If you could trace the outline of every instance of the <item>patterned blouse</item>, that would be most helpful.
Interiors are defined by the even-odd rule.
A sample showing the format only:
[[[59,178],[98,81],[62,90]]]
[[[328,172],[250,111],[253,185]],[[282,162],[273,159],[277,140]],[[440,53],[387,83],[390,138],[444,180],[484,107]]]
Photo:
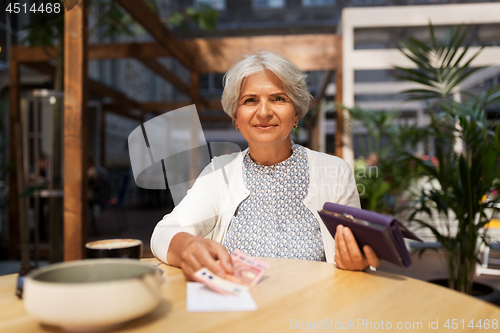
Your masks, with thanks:
[[[309,183],[309,167],[307,154],[304,148],[292,142],[292,155],[286,160],[271,166],[260,165],[254,162],[247,151],[242,165],[245,187],[250,190],[250,195],[241,203],[231,221],[224,244],[230,254],[236,249],[255,257],[271,257],[322,261],[326,261],[319,222],[302,202],[308,193]]]

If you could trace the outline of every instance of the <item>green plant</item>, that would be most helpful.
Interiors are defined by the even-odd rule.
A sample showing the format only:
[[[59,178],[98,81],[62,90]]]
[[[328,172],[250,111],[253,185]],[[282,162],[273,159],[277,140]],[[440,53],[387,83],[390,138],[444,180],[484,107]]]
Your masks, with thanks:
[[[433,25],[429,22],[430,41],[430,45],[425,44],[423,41],[411,36],[406,40],[400,42],[400,51],[418,67],[416,68],[407,68],[395,66],[399,73],[395,76],[402,80],[415,82],[423,86],[418,89],[411,89],[403,91],[402,93],[411,94],[410,99],[430,100],[435,98],[440,99],[448,99],[456,90],[461,82],[462,82],[473,73],[485,67],[478,67],[472,68],[470,63],[480,54],[480,50],[468,58],[466,55],[473,40],[471,38],[467,44],[462,48],[464,42],[468,35],[468,30],[460,26],[455,28],[447,29],[445,33],[437,39],[435,35]]]
[[[356,160],[354,166],[354,173],[358,187],[363,208],[382,213],[394,213],[398,209],[395,197],[407,190],[415,176],[414,169],[408,164],[397,163],[399,156],[397,152],[402,150],[412,142],[418,142],[416,130],[404,123],[397,122],[400,118],[400,112],[393,110],[385,112],[370,110],[364,110],[357,107],[347,108],[351,115],[351,119],[359,122],[366,130],[367,134],[366,138],[362,135],[358,135],[358,142],[361,148],[362,157]]]
[[[170,17],[166,19],[168,25],[173,28],[178,27],[182,27],[183,30],[188,30],[188,22],[193,22],[197,26],[203,30],[207,30],[209,31],[214,30],[218,18],[219,12],[210,6],[202,3],[199,7],[199,9],[191,6],[182,11],[178,11],[173,13]]]
[[[420,83],[424,88],[405,91],[410,94],[412,99],[432,99],[430,106],[430,125],[425,128],[419,129],[421,137],[433,138],[435,142],[435,163],[431,163],[410,152],[403,153],[400,162],[410,162],[427,178],[429,185],[420,191],[418,199],[413,203],[410,220],[431,231],[442,246],[447,265],[449,287],[471,295],[475,266],[478,260],[478,249],[480,244],[487,241],[485,225],[492,218],[488,214],[500,200],[500,196],[492,194],[500,188],[500,127],[499,123],[489,124],[486,115],[486,107],[500,100],[500,86],[494,87],[476,96],[470,94],[461,102],[454,101],[449,97],[458,90],[459,84],[478,68],[470,68],[471,63],[478,53],[465,60],[470,43],[461,48],[468,32],[461,27],[449,29],[440,39],[435,38],[433,28],[429,25],[431,42],[429,46],[415,38],[411,38],[401,43],[403,53],[415,63],[416,69],[397,68],[401,71],[398,78]]]
[[[378,175],[378,171],[377,166],[370,165],[367,163],[365,158],[360,158],[354,161],[354,169],[355,177],[361,201],[362,207],[371,211],[374,211],[382,213],[389,213],[390,205],[388,201],[384,200],[391,191],[391,183]]]

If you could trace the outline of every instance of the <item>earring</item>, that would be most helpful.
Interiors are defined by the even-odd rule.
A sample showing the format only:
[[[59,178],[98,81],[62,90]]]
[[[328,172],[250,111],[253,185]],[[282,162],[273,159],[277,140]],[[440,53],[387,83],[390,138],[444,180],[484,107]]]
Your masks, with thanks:
[[[238,131],[240,131],[238,127],[234,128]]]
[[[293,128],[297,128],[298,127],[298,123],[294,125]]]

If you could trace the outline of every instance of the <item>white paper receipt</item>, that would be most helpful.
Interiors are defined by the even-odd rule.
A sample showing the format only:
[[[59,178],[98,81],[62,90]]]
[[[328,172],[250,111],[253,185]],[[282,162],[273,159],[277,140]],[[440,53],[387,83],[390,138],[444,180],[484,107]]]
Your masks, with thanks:
[[[210,289],[201,283],[195,282],[187,282],[187,312],[221,312],[244,311],[255,311],[257,307],[249,291],[245,292],[238,296],[220,294]]]

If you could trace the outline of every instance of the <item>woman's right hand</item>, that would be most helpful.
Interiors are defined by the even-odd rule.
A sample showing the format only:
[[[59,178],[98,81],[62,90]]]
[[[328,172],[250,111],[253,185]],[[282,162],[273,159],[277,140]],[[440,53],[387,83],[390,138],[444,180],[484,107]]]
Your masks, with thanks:
[[[172,238],[167,255],[167,260],[170,264],[181,268],[187,280],[195,281],[194,273],[200,269],[205,267],[215,274],[223,278],[228,274],[233,274],[232,261],[231,257],[224,246],[212,240],[206,239],[182,232],[177,234]]]

